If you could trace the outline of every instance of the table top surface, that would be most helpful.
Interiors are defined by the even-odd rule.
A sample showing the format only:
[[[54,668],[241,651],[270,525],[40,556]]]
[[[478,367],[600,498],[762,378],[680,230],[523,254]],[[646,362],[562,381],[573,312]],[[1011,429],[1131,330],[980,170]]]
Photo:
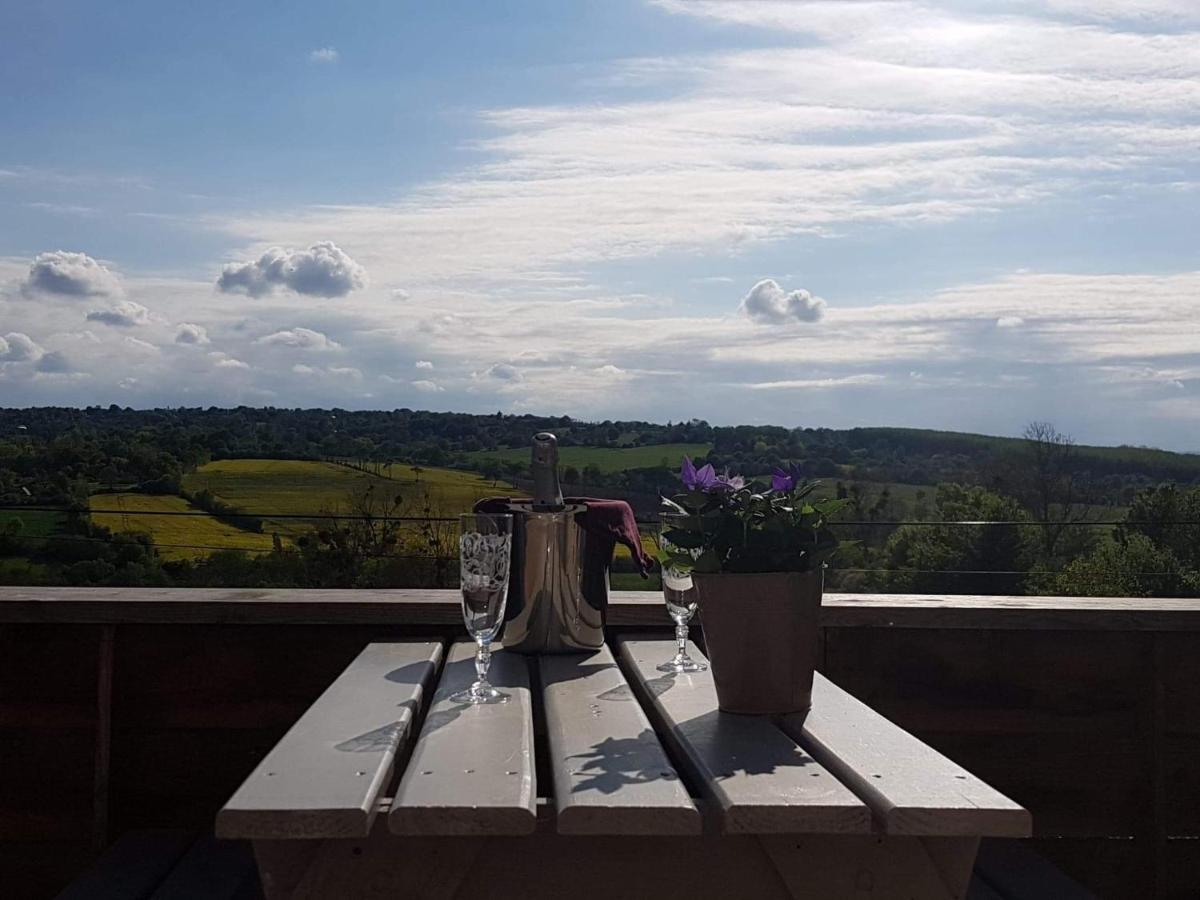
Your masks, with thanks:
[[[288,732],[217,815],[216,832],[219,837],[261,839],[366,837],[381,814],[391,832],[403,835],[521,835],[548,828],[562,834],[630,835],[755,834],[900,834],[926,836],[1028,836],[1031,828],[1029,812],[818,674],[815,678],[812,709],[805,715],[766,717],[719,713],[711,673],[663,674],[655,667],[673,655],[674,642],[660,639],[622,639],[593,653],[531,657],[500,651],[492,653],[491,681],[511,696],[509,703],[468,707],[449,698],[475,679],[474,644],[435,641],[370,644]]]

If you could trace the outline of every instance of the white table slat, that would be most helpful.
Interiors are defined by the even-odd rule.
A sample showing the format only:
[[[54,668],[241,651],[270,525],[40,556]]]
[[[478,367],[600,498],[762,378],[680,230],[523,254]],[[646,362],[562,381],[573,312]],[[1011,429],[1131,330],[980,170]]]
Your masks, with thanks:
[[[566,834],[682,835],[700,833],[702,819],[607,646],[592,654],[539,656],[550,760],[554,783],[558,833]]]
[[[536,823],[536,778],[534,768],[534,739],[528,658],[503,650],[493,653],[488,680],[512,698],[503,704],[473,706],[452,702],[449,695],[468,687],[476,679],[474,643],[458,643],[452,647],[437,690],[389,813],[388,826],[393,833],[415,835],[519,835],[533,833]]]
[[[442,654],[441,642],[370,644],[301,717],[247,779],[217,816],[216,835],[223,838],[357,837],[369,834],[378,797],[391,778],[395,755],[408,737],[414,716],[419,712],[424,691],[429,688]]]
[[[654,667],[674,654],[674,642],[658,640],[621,640],[618,649],[649,710],[656,719],[661,734],[709,798],[720,816],[720,829],[727,833],[868,833],[872,827],[868,807],[767,718],[719,713],[711,672],[674,675],[660,673]],[[704,658],[693,645],[688,650],[695,658]]]
[[[780,726],[866,801],[887,833],[930,836],[970,836],[1029,837],[1032,820],[1028,811],[817,673],[814,681],[812,710],[805,716],[782,717]]]

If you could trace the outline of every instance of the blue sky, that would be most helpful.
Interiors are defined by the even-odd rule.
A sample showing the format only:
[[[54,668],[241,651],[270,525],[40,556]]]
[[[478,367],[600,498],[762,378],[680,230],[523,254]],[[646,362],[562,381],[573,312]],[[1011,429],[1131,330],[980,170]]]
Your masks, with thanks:
[[[1049,419],[1081,440],[1200,450],[1200,152],[1200,9],[1190,0],[928,0],[612,0],[597,2],[263,4],[39,3],[8,9],[0,44],[0,380],[0,403],[249,404],[432,408],[832,426],[886,424],[1016,433],[1031,419]]]

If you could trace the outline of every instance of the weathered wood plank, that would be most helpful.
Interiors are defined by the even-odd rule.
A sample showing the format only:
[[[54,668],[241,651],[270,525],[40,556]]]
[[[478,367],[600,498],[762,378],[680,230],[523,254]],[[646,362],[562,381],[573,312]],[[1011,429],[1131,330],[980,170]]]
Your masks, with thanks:
[[[821,765],[766,718],[719,713],[710,671],[678,676],[659,674],[654,667],[672,654],[672,644],[666,641],[620,640],[619,653],[660,734],[719,813],[719,828],[728,833],[862,833],[870,831],[870,814],[867,807]],[[689,652],[700,655],[693,646]]]
[[[380,643],[368,645],[263,760],[217,816],[216,835],[226,838],[262,838],[363,836],[369,833],[377,797],[391,776],[395,754],[406,739],[443,652],[440,642],[420,643]]]
[[[868,803],[886,833],[940,836],[998,836],[1023,837],[1031,834],[1031,818],[1028,811],[868,707],[817,672],[814,681],[812,708],[808,713],[781,717],[779,726]]]
[[[195,833],[177,829],[147,829],[126,833],[111,845],[92,866],[56,896],[56,900],[143,900],[150,897],[196,840]]]
[[[824,627],[877,627],[930,628],[1133,631],[1194,631],[1200,629],[1200,599],[940,595],[858,594],[826,593],[823,598],[822,623]]]
[[[557,812],[557,829],[560,834],[699,834],[701,818],[607,646],[592,654],[541,656],[539,664]]]
[[[285,589],[81,588],[39,587],[0,587],[0,622],[153,623],[259,624],[264,623],[322,624],[457,625],[461,622],[459,592],[448,589],[355,590],[341,589]],[[1200,630],[1200,598],[1103,598],[825,593],[821,621],[825,627],[867,627],[1191,631]],[[663,625],[661,593],[649,591],[613,591],[606,615],[610,627],[654,627]]]
[[[758,838],[794,898],[869,898],[873,900],[964,900],[979,840],[974,838],[924,838],[909,836],[861,836],[845,835],[836,837],[814,836],[763,836]]]
[[[976,864],[977,874],[1001,896],[1017,898],[1028,897],[1052,897],[1056,900],[1096,900],[1096,895],[1068,876],[1046,858],[1024,846],[1024,842],[1001,840],[984,840],[981,845]],[[1148,891],[1146,896],[1156,896]],[[1142,872],[1144,877],[1150,873]]]
[[[121,589],[0,587],[0,623],[39,623],[62,622],[97,624],[354,624],[396,626],[450,626],[461,628],[461,596],[458,590],[444,589],[203,589],[153,588]],[[607,623],[612,626],[663,627],[661,595],[638,592],[614,592],[607,613]]]
[[[151,900],[254,900],[261,895],[255,861],[250,844],[242,841],[223,841],[206,836],[199,839],[151,896]]]
[[[452,647],[433,701],[389,813],[388,826],[396,834],[435,835],[531,834],[536,824],[536,788],[532,708],[527,657],[503,651],[493,653],[488,680],[511,696],[509,703],[473,706],[452,702],[449,695],[469,687],[476,677],[474,643],[458,643]]]

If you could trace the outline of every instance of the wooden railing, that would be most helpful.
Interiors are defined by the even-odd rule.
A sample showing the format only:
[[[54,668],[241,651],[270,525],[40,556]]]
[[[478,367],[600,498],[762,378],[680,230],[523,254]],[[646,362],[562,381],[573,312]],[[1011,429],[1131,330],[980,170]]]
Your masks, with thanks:
[[[166,826],[209,829],[215,811],[278,738],[367,641],[461,633],[457,592],[432,590],[352,591],[0,588],[0,868],[19,896],[37,896],[66,879],[112,837],[131,828]],[[1200,600],[827,594],[824,605],[822,669],[830,678],[1032,810],[1038,848],[1103,896],[1194,896],[1200,873]],[[645,631],[669,626],[658,592],[622,592],[613,594],[608,623],[616,631]]]

